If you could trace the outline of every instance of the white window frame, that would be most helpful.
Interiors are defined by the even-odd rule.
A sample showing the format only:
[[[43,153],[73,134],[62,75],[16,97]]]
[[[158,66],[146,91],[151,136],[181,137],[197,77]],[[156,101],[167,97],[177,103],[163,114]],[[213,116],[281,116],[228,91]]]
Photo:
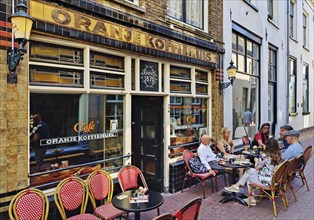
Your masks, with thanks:
[[[204,32],[208,33],[208,1],[210,0],[203,0],[203,27],[199,27],[188,24],[181,20],[179,20],[167,14],[166,16],[166,20],[167,19],[172,23],[184,25],[185,27],[189,27],[195,29],[203,30]],[[173,0],[166,0],[169,1],[175,1]]]
[[[303,45],[304,47],[308,47],[309,41],[308,33],[309,33],[308,29],[309,24],[309,20],[308,16],[309,17],[307,13],[305,12],[303,12],[302,17],[302,29]]]

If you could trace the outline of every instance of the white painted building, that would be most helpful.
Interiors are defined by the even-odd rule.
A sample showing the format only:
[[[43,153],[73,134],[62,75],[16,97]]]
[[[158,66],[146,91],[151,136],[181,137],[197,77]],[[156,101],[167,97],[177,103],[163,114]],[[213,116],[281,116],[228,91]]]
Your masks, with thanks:
[[[272,135],[277,137],[280,126],[288,123],[298,130],[314,125],[313,113],[314,109],[313,100],[314,92],[313,88],[314,56],[314,0],[289,0],[285,1],[271,0],[225,0],[223,12],[224,20],[224,38],[225,46],[224,71],[228,68],[230,60],[233,60],[238,69],[237,76],[232,87],[224,88],[224,124],[233,130],[234,139],[239,138],[246,133],[242,121],[243,114],[247,109],[252,112],[252,121],[247,130],[248,135],[252,137],[262,123],[270,122],[272,126]],[[229,81],[226,73],[223,81]]]

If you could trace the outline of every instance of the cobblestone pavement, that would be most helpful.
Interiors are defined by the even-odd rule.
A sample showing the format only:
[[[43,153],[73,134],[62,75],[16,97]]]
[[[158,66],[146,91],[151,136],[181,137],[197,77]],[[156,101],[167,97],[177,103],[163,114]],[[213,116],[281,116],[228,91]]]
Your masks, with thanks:
[[[265,220],[280,219],[285,219],[290,220],[297,219],[299,220],[314,219],[314,209],[313,211],[314,201],[313,195],[314,189],[314,174],[313,170],[314,164],[314,155],[308,163],[305,172],[310,187],[310,191],[307,190],[306,186],[302,186],[302,182],[299,178],[293,180],[294,189],[296,193],[298,201],[294,201],[291,191],[288,188],[289,206],[287,211],[284,210],[282,200],[278,198],[276,202],[278,216],[274,218],[272,204],[270,200],[264,199],[254,207],[249,208],[236,202],[230,202],[223,204],[218,203],[222,199],[221,192],[224,186],[223,178],[219,178],[218,187],[219,185],[219,191],[214,193],[211,192],[211,186],[210,181],[206,181],[205,189],[206,191],[206,199],[203,199],[199,216],[199,219],[203,220],[212,219],[261,219]],[[179,192],[172,194],[164,194],[165,199],[164,203],[160,208],[160,213],[172,213],[181,207],[189,201],[202,195],[201,187],[199,183],[197,186],[193,186],[190,188],[185,189],[183,193]],[[314,146],[314,128],[301,133],[300,140],[304,148],[311,145]],[[150,211],[141,213],[141,219],[145,220],[149,220],[157,216],[157,210]]]

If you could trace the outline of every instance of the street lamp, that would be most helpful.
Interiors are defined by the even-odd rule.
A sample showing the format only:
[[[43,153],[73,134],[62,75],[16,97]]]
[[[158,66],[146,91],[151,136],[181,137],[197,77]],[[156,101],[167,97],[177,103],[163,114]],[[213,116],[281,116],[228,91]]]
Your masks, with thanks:
[[[14,50],[14,46],[12,46],[12,51],[8,53],[7,61],[10,73],[10,74],[14,74],[17,67],[21,59],[22,61],[26,50],[25,45],[29,39],[31,30],[32,29],[33,21],[32,17],[28,14],[27,13],[27,6],[22,2],[20,2],[17,6],[18,11],[12,15],[9,19],[11,21],[15,39],[18,43],[18,47],[17,51]]]
[[[233,85],[233,81],[234,81],[236,77],[236,73],[237,67],[232,64],[234,64],[232,60],[231,59],[230,65],[227,69],[228,75],[228,79],[231,81],[229,82],[224,83],[222,82],[219,83],[219,87],[220,91],[221,91],[231,85],[231,86]]]

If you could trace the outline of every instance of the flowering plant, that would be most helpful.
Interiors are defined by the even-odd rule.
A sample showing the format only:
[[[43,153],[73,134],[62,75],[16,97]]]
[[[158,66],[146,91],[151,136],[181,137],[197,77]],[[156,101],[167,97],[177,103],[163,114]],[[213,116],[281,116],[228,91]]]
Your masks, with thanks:
[[[146,193],[148,189],[145,187],[140,186],[136,191],[135,189],[135,193],[138,195],[139,194],[143,194],[144,195]]]

